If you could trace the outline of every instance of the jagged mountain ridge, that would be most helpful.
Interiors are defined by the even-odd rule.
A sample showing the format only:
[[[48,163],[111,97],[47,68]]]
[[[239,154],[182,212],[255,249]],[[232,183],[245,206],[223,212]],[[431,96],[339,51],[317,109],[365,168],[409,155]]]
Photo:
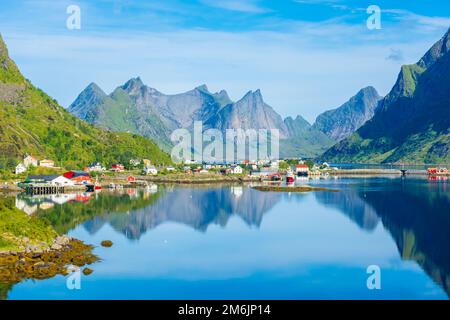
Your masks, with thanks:
[[[282,146],[287,146],[282,149],[283,156],[298,157],[313,157],[319,155],[335,142],[321,132],[312,128],[309,123],[298,123],[290,118],[283,119],[272,107],[265,103],[260,90],[250,91],[241,99],[236,102],[232,102],[225,90],[212,94],[205,85],[200,86],[182,94],[168,95],[164,94],[153,88],[146,86],[138,76],[130,80],[107,95],[95,84],[90,84],[69,107],[69,111],[81,118],[89,122],[114,131],[126,131],[143,135],[156,141],[164,148],[170,148],[170,133],[177,128],[184,128],[191,129],[195,121],[202,121],[204,130],[214,128],[223,131],[227,129],[279,129]]]
[[[429,163],[450,163],[450,29],[416,64],[403,66],[396,82],[389,94],[382,100],[373,118],[352,135],[335,145],[320,158],[324,160],[336,162]]]
[[[370,86],[360,90],[359,92],[348,101],[338,108],[324,112],[318,116],[313,126],[314,128],[323,132],[336,141],[340,141],[353,133],[358,129],[366,122],[372,118],[378,105],[378,103],[382,98],[374,88]]]

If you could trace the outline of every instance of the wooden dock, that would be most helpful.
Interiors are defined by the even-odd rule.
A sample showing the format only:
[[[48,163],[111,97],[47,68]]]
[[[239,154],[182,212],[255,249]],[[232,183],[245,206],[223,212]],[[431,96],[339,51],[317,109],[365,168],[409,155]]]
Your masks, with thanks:
[[[62,186],[46,185],[36,185],[34,186],[27,186],[25,189],[27,194],[34,195],[55,194],[64,193],[66,189]]]

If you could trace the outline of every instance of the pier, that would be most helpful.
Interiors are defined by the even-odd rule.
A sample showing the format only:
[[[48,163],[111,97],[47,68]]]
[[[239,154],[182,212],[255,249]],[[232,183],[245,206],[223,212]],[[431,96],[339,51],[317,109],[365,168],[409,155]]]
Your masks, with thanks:
[[[65,193],[65,189],[63,186],[45,185],[41,185],[37,186],[27,186],[25,189],[27,194],[34,195],[53,194]]]

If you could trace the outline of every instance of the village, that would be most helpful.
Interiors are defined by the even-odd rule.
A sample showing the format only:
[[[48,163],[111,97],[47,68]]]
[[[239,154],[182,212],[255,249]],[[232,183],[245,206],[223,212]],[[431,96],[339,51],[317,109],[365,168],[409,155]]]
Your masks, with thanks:
[[[295,176],[302,177],[327,175],[330,170],[337,170],[324,163],[318,166],[311,161],[305,161],[300,159],[244,161],[232,164],[206,163],[198,163],[194,161],[187,161],[182,164],[165,166],[154,166],[149,159],[130,159],[127,164],[117,163],[106,166],[99,162],[94,162],[80,170],[70,170],[66,171],[62,168],[56,166],[54,161],[47,159],[40,160],[31,155],[25,155],[22,162],[15,167],[15,175],[24,176],[34,168],[44,168],[48,171],[55,170],[50,174],[27,175],[25,180],[19,182],[18,186],[25,190],[33,192],[37,191],[46,193],[61,192],[63,187],[67,190],[82,189],[95,190],[103,187],[114,188],[122,187],[124,184],[137,186],[143,180],[152,180],[151,177],[161,177],[182,176],[193,179],[203,176],[216,179],[220,181],[222,177],[233,177],[246,180],[267,181],[281,181],[285,175],[287,182],[292,182]],[[120,184],[110,182],[106,185],[103,181],[116,180],[118,176],[127,182]],[[42,188],[51,188],[47,190]]]
[[[117,188],[143,186],[148,185],[148,181],[163,182],[203,182],[238,181],[245,182],[258,181],[285,182],[290,185],[302,177],[306,179],[326,177],[339,174],[366,174],[383,173],[388,174],[400,172],[405,175],[407,170],[344,170],[331,166],[327,163],[317,164],[310,160],[295,159],[273,160],[262,160],[254,161],[246,160],[235,163],[200,163],[193,161],[186,161],[179,165],[154,166],[149,159],[130,159],[127,164],[119,163],[113,163],[109,167],[99,162],[94,162],[88,165],[81,170],[66,170],[56,166],[54,161],[47,159],[40,160],[31,155],[25,155],[22,162],[15,167],[15,175],[24,176],[35,168],[43,168],[51,174],[28,174],[24,180],[17,183],[18,187],[30,193],[59,193],[70,190],[94,191],[104,188]],[[427,171],[415,172],[427,174],[434,179],[441,177],[445,178],[450,174],[446,168],[428,168]]]

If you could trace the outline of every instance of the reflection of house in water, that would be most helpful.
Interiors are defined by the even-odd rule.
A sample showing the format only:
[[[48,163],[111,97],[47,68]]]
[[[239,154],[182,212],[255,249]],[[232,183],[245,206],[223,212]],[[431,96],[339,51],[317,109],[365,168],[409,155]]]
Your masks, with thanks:
[[[149,184],[151,185],[147,185],[144,189],[144,191],[143,195],[144,199],[145,199],[149,198],[152,194],[156,194],[158,191],[158,186],[155,184]]]
[[[30,204],[26,201],[19,198],[16,198],[15,204],[16,208],[17,208],[22,211],[29,215],[31,215],[38,211],[38,204]]]
[[[64,194],[58,194],[48,195],[48,197],[53,203],[61,205],[70,201],[74,201],[76,198],[76,194],[66,194],[62,193]]]
[[[87,193],[75,194],[66,194],[62,193],[62,194],[41,195],[37,195],[29,196],[31,195],[21,194],[17,195],[16,200],[16,208],[23,211],[29,215],[35,214],[38,210],[48,210],[54,207],[54,205],[62,205],[69,202],[79,202],[84,203],[88,202],[91,198],[91,194]]]
[[[234,197],[239,198],[241,195],[242,197],[243,191],[243,187],[241,186],[232,186],[231,189],[231,193],[232,193]]]

